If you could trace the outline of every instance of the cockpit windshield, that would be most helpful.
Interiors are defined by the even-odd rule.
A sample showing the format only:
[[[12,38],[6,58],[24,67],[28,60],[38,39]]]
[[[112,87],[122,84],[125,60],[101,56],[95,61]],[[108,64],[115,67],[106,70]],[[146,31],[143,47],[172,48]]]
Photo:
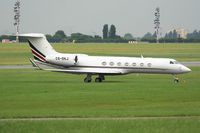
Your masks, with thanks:
[[[177,61],[170,61],[170,64],[181,64]]]

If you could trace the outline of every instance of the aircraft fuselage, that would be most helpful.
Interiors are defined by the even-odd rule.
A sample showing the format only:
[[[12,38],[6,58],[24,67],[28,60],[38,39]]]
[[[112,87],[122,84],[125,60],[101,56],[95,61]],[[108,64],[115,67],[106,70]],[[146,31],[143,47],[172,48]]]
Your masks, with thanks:
[[[183,65],[177,62],[176,60],[167,58],[153,58],[133,57],[122,57],[102,56],[90,56],[83,54],[67,54],[57,53],[56,55],[50,56],[46,58],[47,62],[57,65],[62,65],[60,66],[76,69],[87,69],[91,68],[100,69],[110,69],[110,71],[117,71],[121,72],[119,74],[140,73],[147,73],[168,74],[180,74],[190,72],[191,70]]]

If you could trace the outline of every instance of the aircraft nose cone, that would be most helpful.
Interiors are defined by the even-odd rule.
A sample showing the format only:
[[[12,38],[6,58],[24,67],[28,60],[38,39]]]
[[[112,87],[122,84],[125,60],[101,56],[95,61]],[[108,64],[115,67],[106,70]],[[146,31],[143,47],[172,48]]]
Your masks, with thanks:
[[[183,66],[182,68],[182,72],[183,71],[186,73],[191,72],[191,69],[185,66]]]

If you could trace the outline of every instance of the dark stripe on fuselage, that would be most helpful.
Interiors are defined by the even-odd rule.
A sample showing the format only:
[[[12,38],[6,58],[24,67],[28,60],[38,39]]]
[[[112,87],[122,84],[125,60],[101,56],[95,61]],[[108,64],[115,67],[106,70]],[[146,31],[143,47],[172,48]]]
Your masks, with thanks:
[[[37,57],[34,55],[34,59],[38,61],[43,61],[41,60]]]
[[[45,62],[39,58],[33,54],[35,60],[43,62]]]
[[[37,53],[36,51],[32,50],[31,50],[34,56],[35,56],[42,61],[46,61],[44,57]]]
[[[42,56],[43,56],[43,58],[47,57],[43,54],[33,46],[31,42],[28,40],[29,44],[30,47]]]

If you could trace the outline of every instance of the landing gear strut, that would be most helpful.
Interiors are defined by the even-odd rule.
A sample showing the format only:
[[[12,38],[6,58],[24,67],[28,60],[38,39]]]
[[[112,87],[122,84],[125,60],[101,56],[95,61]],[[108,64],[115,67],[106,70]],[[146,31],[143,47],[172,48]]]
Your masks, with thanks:
[[[102,79],[98,77],[95,79],[95,82],[102,82]]]
[[[174,83],[179,83],[179,78],[175,75],[173,75],[174,81]]]
[[[95,80],[95,82],[103,82],[101,81],[105,80],[105,76],[103,74],[99,74],[99,78],[98,76]]]
[[[91,74],[87,74],[87,76],[84,80],[85,83],[90,83],[92,80],[92,75]]]
[[[103,82],[101,81],[105,80],[105,76],[103,74],[99,74],[99,75],[95,80],[95,82]],[[84,82],[86,83],[90,83],[92,80],[92,74],[87,74],[87,76],[88,77],[84,78]]]
[[[100,78],[103,80],[105,80],[105,76],[102,74],[100,74],[99,77]]]

